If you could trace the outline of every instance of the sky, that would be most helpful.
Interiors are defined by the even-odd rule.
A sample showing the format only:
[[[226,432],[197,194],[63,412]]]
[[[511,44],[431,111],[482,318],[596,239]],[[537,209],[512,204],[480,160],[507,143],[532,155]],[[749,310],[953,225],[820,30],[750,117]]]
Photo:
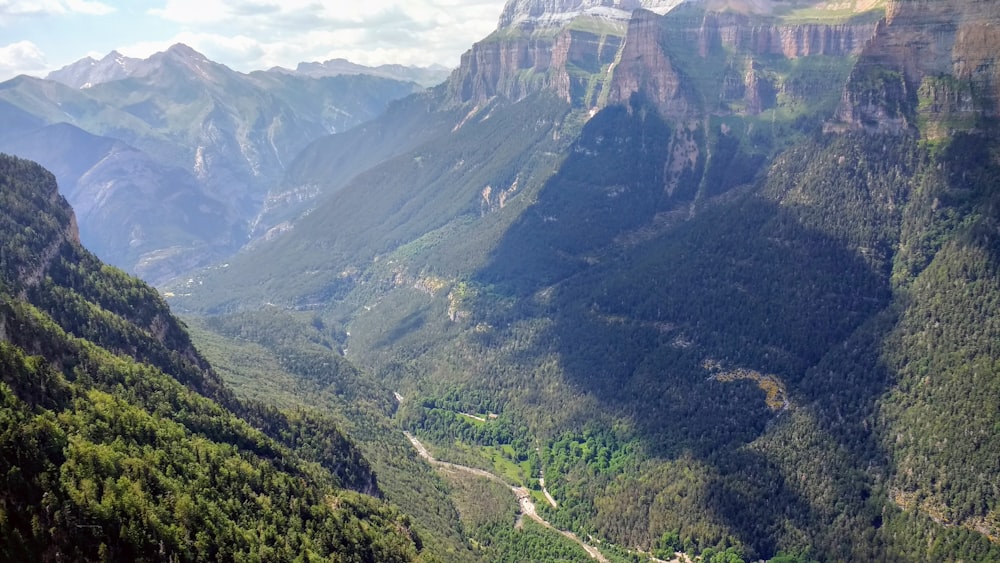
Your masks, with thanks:
[[[21,74],[41,76],[87,56],[99,59],[115,49],[128,57],[145,58],[176,43],[184,43],[217,62],[243,72],[281,66],[293,68],[299,63],[342,58],[370,66],[385,64],[458,66],[461,54],[495,29],[506,0],[67,0],[0,0],[0,82]]]

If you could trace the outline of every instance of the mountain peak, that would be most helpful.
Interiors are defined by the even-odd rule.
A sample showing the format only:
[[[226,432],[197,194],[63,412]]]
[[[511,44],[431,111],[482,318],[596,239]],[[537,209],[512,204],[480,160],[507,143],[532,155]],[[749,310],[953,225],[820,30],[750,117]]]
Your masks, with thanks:
[[[141,60],[126,57],[115,49],[99,61],[89,56],[48,74],[47,79],[62,83],[73,88],[81,89],[104,83],[128,78]]]
[[[504,9],[499,22],[499,28],[503,29],[514,26],[521,27],[547,27],[560,26],[567,21],[582,15],[589,15],[613,19],[627,20],[633,11],[641,8],[664,14],[686,0],[509,0]]]
[[[185,44],[181,43],[177,43],[169,47],[165,52],[166,54],[185,59],[197,62],[207,62],[209,58]]]

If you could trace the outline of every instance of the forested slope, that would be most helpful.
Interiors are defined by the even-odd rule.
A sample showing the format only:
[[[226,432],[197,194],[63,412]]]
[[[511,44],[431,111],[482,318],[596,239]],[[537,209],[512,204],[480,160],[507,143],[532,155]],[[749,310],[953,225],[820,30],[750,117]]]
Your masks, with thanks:
[[[52,175],[33,163],[5,156],[0,157],[2,284],[0,288],[0,471],[5,476],[0,492],[0,552],[4,560],[290,560],[313,556],[349,561],[401,561],[417,559],[422,544],[403,515],[374,496],[380,494],[374,474],[354,445],[328,420],[305,412],[286,416],[268,407],[237,401],[192,346],[186,332],[153,289],[119,271],[101,264],[78,244],[72,212],[58,194]]]
[[[533,212],[512,227],[486,267],[463,285],[462,314],[449,321],[443,305],[427,301],[417,309],[425,320],[392,340],[367,339],[363,354],[389,378],[410,383],[427,399],[404,414],[403,423],[444,445],[456,440],[488,447],[509,444],[544,477],[559,506],[548,515],[553,522],[627,545],[666,546],[691,552],[734,546],[749,560],[791,551],[824,560],[992,560],[997,558],[997,415],[996,313],[998,211],[992,136],[958,134],[946,144],[929,145],[912,136],[819,135],[779,154],[752,186],[701,207],[692,218],[603,239],[587,218],[596,208],[566,200],[565,178],[579,177],[571,158],[540,193]],[[636,216],[625,194],[598,212],[617,219]],[[455,413],[501,412],[493,432]],[[373,330],[378,320],[367,314],[353,324],[357,332]],[[385,299],[380,307],[399,306],[400,301]],[[558,222],[541,220],[559,209]],[[567,212],[579,204],[585,215]]]

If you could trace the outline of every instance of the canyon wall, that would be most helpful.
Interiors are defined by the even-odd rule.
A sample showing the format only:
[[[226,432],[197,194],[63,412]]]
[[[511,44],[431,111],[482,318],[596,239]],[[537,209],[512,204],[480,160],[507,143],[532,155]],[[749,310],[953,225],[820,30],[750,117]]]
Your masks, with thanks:
[[[917,128],[930,137],[937,137],[958,130],[974,130],[990,127],[997,117],[1000,97],[1000,71],[996,63],[996,55],[1000,50],[1000,35],[995,31],[1000,23],[1000,3],[989,0],[966,0],[947,2],[932,0],[893,0],[887,10],[887,16],[866,48],[845,90],[837,119],[848,127],[895,133]]]

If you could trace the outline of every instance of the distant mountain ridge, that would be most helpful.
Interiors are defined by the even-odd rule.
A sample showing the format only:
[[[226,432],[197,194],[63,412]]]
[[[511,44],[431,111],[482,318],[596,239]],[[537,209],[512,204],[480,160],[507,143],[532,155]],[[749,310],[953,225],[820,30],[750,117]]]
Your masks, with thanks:
[[[112,51],[99,61],[91,57],[87,57],[48,74],[45,79],[60,82],[74,88],[85,88],[111,81],[124,79],[130,76],[142,59],[128,58],[116,51]]]
[[[317,78],[324,77],[347,75],[367,75],[406,81],[411,81],[426,87],[435,86],[446,80],[452,69],[439,65],[435,65],[428,67],[418,67],[395,64],[387,64],[374,67],[356,64],[345,59],[334,59],[323,62],[300,62],[294,70],[277,67],[272,68],[267,72],[276,72],[293,73]]]
[[[79,208],[85,242],[109,261],[157,283],[235,252],[252,236],[253,222],[264,203],[266,191],[283,175],[285,168],[310,141],[333,132],[344,130],[380,114],[391,102],[423,89],[413,82],[364,75],[316,77],[275,72],[241,74],[212,61],[185,45],[176,45],[145,60],[129,59],[113,53],[99,62],[86,59],[53,75],[66,82],[21,77],[0,84],[0,117],[11,124],[0,137],[0,149],[32,158],[63,174],[68,159],[76,172],[59,178],[73,205]],[[78,151],[66,146],[67,130],[63,123],[102,140]],[[113,152],[94,153],[95,146],[116,147]]]
[[[250,73],[273,73],[296,74],[313,78],[358,75],[372,76],[407,82],[413,82],[425,87],[435,86],[445,79],[452,70],[440,65],[433,65],[429,67],[420,67],[395,64],[386,64],[373,67],[357,64],[345,59],[334,59],[323,62],[300,62],[294,70],[281,67],[257,70]],[[96,85],[123,79],[142,74],[148,65],[146,60],[127,57],[116,51],[112,51],[99,61],[89,56],[49,73],[44,78],[62,83],[73,88],[88,88]],[[166,52],[188,50],[187,57],[202,57],[202,55],[183,44],[172,47]],[[149,58],[150,63],[157,55]]]

